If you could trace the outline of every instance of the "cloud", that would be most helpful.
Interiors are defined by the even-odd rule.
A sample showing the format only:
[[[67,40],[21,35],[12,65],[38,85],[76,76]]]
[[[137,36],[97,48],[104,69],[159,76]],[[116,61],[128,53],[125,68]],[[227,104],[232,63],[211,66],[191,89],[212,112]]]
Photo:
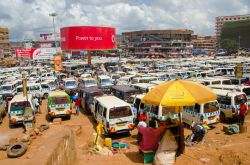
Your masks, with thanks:
[[[10,35],[11,39],[21,40],[28,37],[35,37],[42,33],[48,33],[53,31],[52,26],[52,19],[49,15],[49,13],[55,12],[59,15],[56,18],[56,28],[58,32],[60,27],[79,25],[87,25],[108,26],[112,26],[116,28],[118,33],[135,30],[150,29],[192,29],[195,33],[204,34],[214,34],[215,24],[215,17],[220,16],[227,15],[250,14],[250,4],[249,0],[211,0],[207,1],[197,0],[70,0],[62,0],[58,1],[54,0],[5,0],[5,2],[0,4],[0,26],[10,28]]]

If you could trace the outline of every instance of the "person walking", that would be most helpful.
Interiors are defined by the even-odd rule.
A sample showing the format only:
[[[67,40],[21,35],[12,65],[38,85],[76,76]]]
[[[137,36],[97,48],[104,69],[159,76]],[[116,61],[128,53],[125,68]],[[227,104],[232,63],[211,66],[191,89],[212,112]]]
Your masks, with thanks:
[[[242,126],[244,124],[245,116],[248,112],[248,110],[246,105],[243,100],[240,105],[239,116],[238,115],[239,119],[239,122]]]
[[[34,104],[37,111],[37,113],[41,114],[40,105],[39,100],[37,96],[35,96],[34,99]]]
[[[78,97],[75,102],[76,115],[79,115],[80,110],[80,106],[81,102],[80,104],[81,101],[79,97]]]

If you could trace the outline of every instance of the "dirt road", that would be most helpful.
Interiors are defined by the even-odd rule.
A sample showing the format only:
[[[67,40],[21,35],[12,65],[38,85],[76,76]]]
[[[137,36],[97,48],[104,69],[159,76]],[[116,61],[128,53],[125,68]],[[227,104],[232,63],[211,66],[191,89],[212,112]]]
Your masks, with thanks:
[[[214,129],[210,130],[206,136],[206,142],[203,144],[198,144],[191,147],[186,147],[185,154],[177,157],[175,165],[188,165],[205,164],[204,161],[206,161],[206,164],[219,165],[250,164],[250,153],[248,152],[250,145],[250,133],[249,128],[247,133],[243,134],[233,135],[226,135],[222,132],[222,128],[223,124],[219,123],[220,124],[216,124]],[[92,116],[88,116],[80,112],[80,116],[76,116],[73,114],[70,120],[63,120],[61,125],[67,126],[71,127],[77,125],[81,126],[81,133],[75,136],[75,143],[77,151],[77,164],[82,165],[86,164],[91,165],[108,165],[131,164],[144,164],[141,156],[138,152],[138,146],[136,143],[136,137],[137,131],[135,130],[131,132],[131,135],[125,134],[115,136],[111,136],[114,141],[124,142],[128,144],[129,148],[121,153],[118,153],[112,156],[108,156],[92,155],[88,154],[87,149],[87,145],[93,142],[93,134],[95,131],[96,124],[93,119]],[[8,117],[6,116],[3,122],[0,126],[0,142],[6,141],[11,137],[16,135],[22,133],[23,129],[22,127],[9,128],[8,123]],[[36,115],[36,124],[37,126],[41,124],[48,123],[46,119],[46,101],[43,101],[42,106],[42,114]],[[28,157],[36,151],[36,146],[43,145],[39,143],[39,139],[35,139],[32,143],[27,152],[24,156]],[[0,150],[0,159],[6,159],[6,153]],[[247,116],[246,120],[246,124],[250,129],[250,116]],[[185,134],[189,134],[191,130],[185,129]]]

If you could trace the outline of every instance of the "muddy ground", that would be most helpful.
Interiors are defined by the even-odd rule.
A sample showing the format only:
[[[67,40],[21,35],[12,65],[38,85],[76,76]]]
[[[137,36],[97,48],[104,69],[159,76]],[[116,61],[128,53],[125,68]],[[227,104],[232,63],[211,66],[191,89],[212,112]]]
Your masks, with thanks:
[[[201,164],[216,165],[246,165],[250,164],[250,129],[250,115],[248,115],[245,122],[248,127],[247,133],[234,135],[225,135],[222,130],[223,124],[221,123],[214,125],[215,127],[209,131],[205,138],[205,142],[197,144],[191,147],[186,147],[185,153],[176,158],[176,165],[197,165]],[[63,120],[61,124],[62,125],[71,127],[75,125],[81,126],[81,131],[75,137],[75,143],[77,151],[77,159],[75,164],[83,165],[85,164],[92,165],[105,164],[103,165],[136,164],[143,164],[142,156],[138,152],[138,146],[136,142],[136,138],[137,130],[133,130],[130,134],[119,134],[121,135],[111,136],[114,141],[124,142],[128,144],[129,148],[113,155],[114,156],[102,156],[89,154],[86,147],[93,142],[93,134],[95,131],[96,124],[91,116],[88,116],[82,113],[78,116],[72,115],[71,120]],[[0,142],[8,141],[10,137],[14,137],[24,131],[22,127],[9,128],[8,123],[8,117],[6,116],[3,122],[0,126]],[[18,159],[27,159],[37,151],[38,146],[42,145],[39,138],[34,139],[28,149],[25,155]],[[36,126],[45,123],[49,123],[46,119],[46,101],[43,101],[42,108],[42,114],[37,115]],[[6,152],[0,150],[0,160],[7,159]],[[186,135],[192,132],[188,129],[184,129]],[[56,124],[51,127],[56,128]]]

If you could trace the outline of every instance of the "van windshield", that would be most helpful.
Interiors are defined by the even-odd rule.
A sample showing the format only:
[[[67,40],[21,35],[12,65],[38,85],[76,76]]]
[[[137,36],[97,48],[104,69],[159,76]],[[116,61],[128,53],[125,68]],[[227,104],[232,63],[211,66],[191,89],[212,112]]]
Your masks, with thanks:
[[[244,103],[248,101],[247,100],[246,95],[242,94],[240,95],[238,95],[234,97],[235,105],[239,105],[243,100]]]
[[[250,88],[244,88],[243,91],[247,96],[250,96]]]
[[[212,81],[212,85],[220,84],[220,81]]]
[[[52,104],[69,104],[69,100],[68,97],[56,97],[52,98]]]
[[[76,82],[74,81],[67,81],[66,84],[66,86],[75,86],[76,84]]]
[[[96,82],[93,80],[86,80],[85,83],[86,86],[95,85],[96,85]]]
[[[20,87],[18,88],[17,89],[18,94],[19,92],[23,92],[23,88],[22,87]]]
[[[110,79],[101,79],[101,83],[104,84],[111,84],[112,83]]]
[[[39,91],[40,89],[40,87],[38,86],[30,86],[29,89],[29,91]]]
[[[109,118],[109,119],[124,118],[122,117],[132,116],[132,111],[130,107],[128,106],[124,107],[118,107],[110,109]]]
[[[227,85],[231,85],[233,83],[229,80],[225,80],[221,83]]]
[[[205,103],[204,106],[204,113],[207,113],[217,111],[219,108],[219,106],[217,102],[208,102],[210,103]]]
[[[25,107],[31,107],[30,102],[24,101],[20,102],[15,102],[11,103],[11,104],[10,108],[11,106],[10,111],[18,111],[22,110],[23,111]]]
[[[12,86],[3,86],[2,85],[1,90],[7,91],[12,90]]]

